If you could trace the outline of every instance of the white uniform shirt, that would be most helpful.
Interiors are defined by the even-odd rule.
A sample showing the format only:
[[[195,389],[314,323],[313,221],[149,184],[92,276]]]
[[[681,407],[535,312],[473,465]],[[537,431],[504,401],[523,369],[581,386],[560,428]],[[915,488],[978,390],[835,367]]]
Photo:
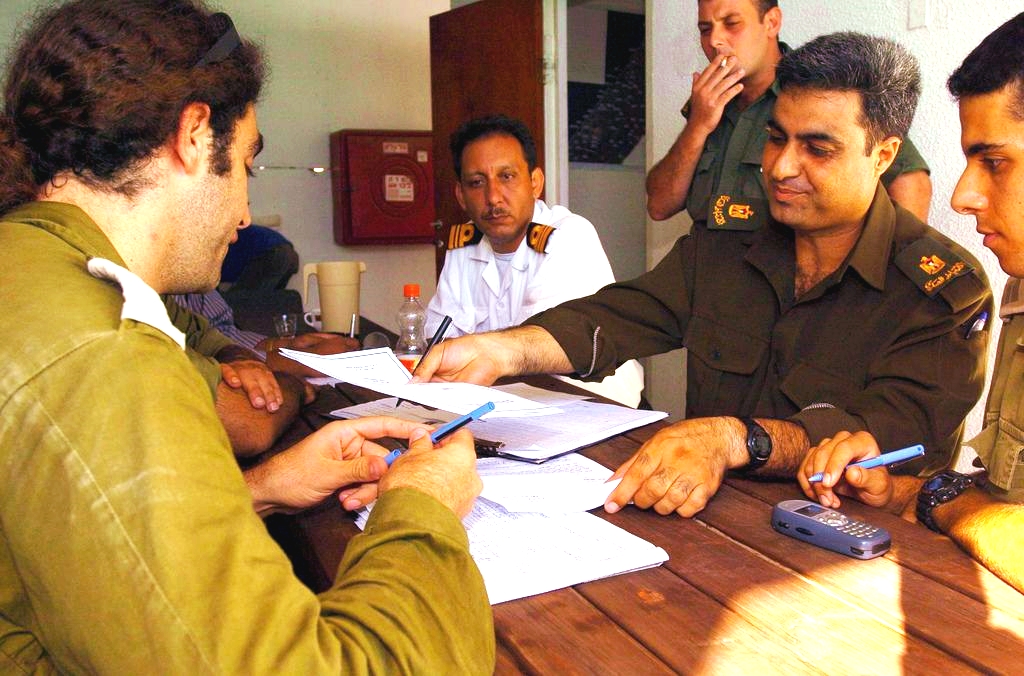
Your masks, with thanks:
[[[536,200],[532,222],[555,227],[548,240],[546,253],[540,253],[530,248],[525,238],[511,258],[503,275],[486,235],[479,243],[448,251],[435,294],[427,308],[427,333],[432,334],[446,314],[454,320],[447,333],[448,337],[500,329],[520,324],[531,316],[565,301],[589,295],[615,280],[608,260],[593,225],[586,219],[560,206],[549,208],[542,200]],[[639,403],[643,384],[643,368],[632,359],[603,381],[589,383],[568,379],[572,383],[611,399],[634,407]]]

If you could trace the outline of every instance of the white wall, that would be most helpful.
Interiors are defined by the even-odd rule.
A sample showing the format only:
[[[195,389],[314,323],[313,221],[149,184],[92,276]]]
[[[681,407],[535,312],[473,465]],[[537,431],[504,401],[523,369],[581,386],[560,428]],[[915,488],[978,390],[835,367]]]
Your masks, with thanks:
[[[932,169],[933,195],[930,223],[972,251],[983,264],[998,298],[1006,278],[992,255],[983,247],[974,227],[974,219],[955,214],[949,207],[949,198],[965,162],[960,151],[957,108],[945,90],[945,79],[983,37],[1023,9],[1019,2],[966,2],[959,0],[782,0],[783,20],[781,39],[795,47],[818,35],[839,30],[851,30],[888,37],[905,45],[920,61],[923,79],[923,91],[911,135]],[[696,28],[697,2],[692,1],[647,0],[648,32],[648,165],[662,158],[683,125],[678,111],[690,92],[690,73],[703,68],[706,60],[698,45]],[[690,222],[684,216],[665,223],[648,225],[648,263],[656,262]],[[663,389],[648,395],[656,406],[680,399],[679,377]],[[911,9],[927,8],[929,19],[926,26],[910,28]],[[968,435],[980,428],[980,412],[977,408],[968,421]],[[660,372],[672,367],[666,363]]]
[[[300,0],[296,2],[237,0],[212,0],[211,4],[231,14],[241,34],[262,42],[272,75],[256,113],[267,144],[258,162],[266,165],[325,166],[329,165],[329,132],[346,128],[430,130],[431,124],[429,65],[429,16],[449,9],[449,0]],[[432,297],[435,287],[434,254],[431,244],[414,245],[341,247],[333,242],[331,189],[328,177],[299,170],[262,172],[249,186],[253,215],[280,214],[281,232],[295,244],[303,263],[322,260],[364,260],[368,266],[362,280],[362,313],[381,324],[392,326],[404,282],[419,282],[424,298]],[[7,55],[15,27],[35,7],[45,4],[34,0],[3,0],[0,4],[0,53]],[[297,289],[301,282],[297,274],[291,285]]]

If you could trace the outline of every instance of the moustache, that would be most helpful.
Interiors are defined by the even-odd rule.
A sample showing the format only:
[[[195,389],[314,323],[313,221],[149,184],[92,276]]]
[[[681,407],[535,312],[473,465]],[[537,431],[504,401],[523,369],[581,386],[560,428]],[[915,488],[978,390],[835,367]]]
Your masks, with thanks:
[[[483,215],[483,219],[491,219],[508,217],[509,213],[505,210],[500,208],[494,208],[492,209],[488,209]]]

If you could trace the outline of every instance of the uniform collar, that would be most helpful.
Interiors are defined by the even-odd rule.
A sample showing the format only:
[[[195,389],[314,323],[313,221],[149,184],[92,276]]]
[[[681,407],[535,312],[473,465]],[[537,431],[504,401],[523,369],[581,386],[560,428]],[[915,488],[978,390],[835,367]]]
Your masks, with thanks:
[[[110,241],[87,213],[77,206],[68,203],[44,201],[26,203],[0,217],[1,222],[18,222],[33,226],[52,234],[89,257],[104,258],[124,267],[123,260]]]
[[[896,228],[895,209],[880,181],[876,188],[876,192],[865,219],[865,224],[862,232],[846,262],[839,270],[842,275],[845,266],[852,268],[870,285],[880,291],[884,290],[887,272],[893,250]]]
[[[864,228],[845,262],[830,276],[833,284],[841,280],[847,269],[852,267],[867,284],[879,290],[884,290],[886,277],[893,250],[895,235],[895,209],[880,182],[866,216]],[[791,291],[795,272],[795,257],[792,229],[769,218],[765,227],[745,235],[751,246],[744,258],[761,271],[771,282],[781,301],[787,297],[787,289]]]

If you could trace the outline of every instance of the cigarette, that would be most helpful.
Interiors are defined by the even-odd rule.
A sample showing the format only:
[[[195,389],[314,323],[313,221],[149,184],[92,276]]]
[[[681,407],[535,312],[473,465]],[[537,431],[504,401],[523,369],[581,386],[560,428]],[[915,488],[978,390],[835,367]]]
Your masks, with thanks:
[[[727,67],[727,63],[728,57],[723,57],[722,62],[721,60],[720,66],[721,68],[725,68]]]

